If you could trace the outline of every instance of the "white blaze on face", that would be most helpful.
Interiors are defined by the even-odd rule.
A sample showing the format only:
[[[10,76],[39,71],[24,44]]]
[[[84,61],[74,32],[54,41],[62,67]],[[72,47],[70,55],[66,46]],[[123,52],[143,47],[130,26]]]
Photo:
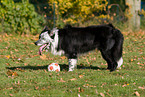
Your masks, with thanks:
[[[51,41],[52,43],[53,38],[52,40],[48,33],[48,31],[45,32],[40,35],[40,39],[36,42],[37,44],[37,46],[39,46],[43,45],[47,43],[48,45]]]
[[[43,39],[45,43],[49,43],[53,41],[53,40],[49,35],[47,31],[43,33],[42,34],[42,41]]]

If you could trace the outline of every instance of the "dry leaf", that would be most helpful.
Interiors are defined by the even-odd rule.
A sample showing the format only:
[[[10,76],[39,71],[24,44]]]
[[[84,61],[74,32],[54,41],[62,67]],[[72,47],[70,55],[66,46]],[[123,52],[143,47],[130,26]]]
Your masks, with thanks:
[[[39,88],[39,86],[35,86],[35,89],[38,90]]]
[[[97,88],[96,90],[96,94],[98,94]]]
[[[131,59],[131,63],[133,60],[134,59]]]
[[[81,97],[79,93],[78,96],[79,97]]]
[[[24,63],[25,66],[29,64],[25,63]]]
[[[13,94],[8,94],[11,96],[13,96]]]
[[[85,75],[79,75],[79,78],[81,78]]]
[[[8,63],[5,64],[8,66],[10,66],[10,64]]]
[[[11,88],[6,88],[9,89],[13,89],[13,87],[9,87]]]
[[[15,72],[11,75],[13,76],[17,76],[19,75]]]
[[[111,97],[113,96],[111,95],[110,94],[106,92],[107,95]]]
[[[58,79],[58,82],[67,82],[65,81],[64,81],[61,77],[59,81]]]
[[[19,50],[15,49],[14,49],[17,53]]]
[[[82,86],[85,87],[97,87],[92,85],[87,84]]]
[[[12,76],[13,72],[10,70],[8,70],[6,74],[9,76]]]
[[[141,89],[145,89],[145,85],[144,87],[139,86],[138,88]]]
[[[16,82],[15,80],[15,84],[20,85],[20,81]]]
[[[78,92],[84,92],[84,88],[83,90],[80,86],[78,89]]]
[[[43,60],[46,60],[47,59],[45,54],[41,54],[43,55],[39,57]]]
[[[72,81],[77,80],[76,78],[71,78],[73,79],[69,79]]]
[[[10,55],[8,55],[4,56],[8,59],[10,58]]]
[[[83,85],[83,87],[88,87],[90,85],[86,84],[88,85]]]
[[[89,85],[89,87],[95,87],[97,86]]]
[[[121,86],[123,87],[128,86],[125,84],[123,85]]]
[[[66,57],[64,56],[62,56],[61,59],[66,59]]]
[[[136,91],[135,94],[136,96],[140,97],[140,95],[138,91]]]
[[[102,93],[99,94],[103,97],[104,97],[106,96]]]

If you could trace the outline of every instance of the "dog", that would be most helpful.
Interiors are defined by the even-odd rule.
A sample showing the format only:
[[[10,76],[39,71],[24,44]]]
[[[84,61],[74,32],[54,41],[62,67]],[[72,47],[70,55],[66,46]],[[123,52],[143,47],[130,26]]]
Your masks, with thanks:
[[[115,70],[123,64],[122,52],[123,50],[123,42],[124,38],[122,33],[111,24],[106,24],[102,25],[99,25],[83,27],[72,27],[71,25],[67,25],[63,28],[60,29],[54,28],[51,30],[46,26],[44,28],[41,33],[39,37],[39,40],[35,42],[35,45],[40,46],[41,46],[39,50],[39,54],[41,54],[43,49],[51,49],[51,53],[55,55],[61,55],[63,54],[67,56],[68,60],[69,67],[69,71],[73,71],[76,67],[77,69],[77,59],[79,55],[93,50],[96,49],[98,49],[101,53],[102,56],[107,63],[108,65],[107,69],[111,70],[109,71],[111,72]]]

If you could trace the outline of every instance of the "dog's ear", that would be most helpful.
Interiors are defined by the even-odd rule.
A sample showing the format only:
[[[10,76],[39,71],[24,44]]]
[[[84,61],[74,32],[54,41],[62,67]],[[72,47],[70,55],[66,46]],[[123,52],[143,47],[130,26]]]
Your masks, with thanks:
[[[63,27],[65,28],[71,28],[73,27],[69,24],[68,24]]]
[[[51,29],[48,28],[48,26],[45,26],[43,30],[43,31],[47,31]]]

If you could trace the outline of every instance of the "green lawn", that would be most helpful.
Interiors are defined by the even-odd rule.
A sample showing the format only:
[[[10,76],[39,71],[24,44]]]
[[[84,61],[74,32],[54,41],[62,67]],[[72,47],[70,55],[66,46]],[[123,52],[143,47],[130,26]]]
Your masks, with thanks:
[[[38,36],[31,36],[33,35],[27,36],[9,35],[3,34],[5,35],[0,35],[0,67],[1,65],[0,72],[0,97],[7,97],[11,96],[18,97],[24,97],[28,96],[33,97],[49,97],[47,96],[57,97],[55,96],[64,97],[110,97],[108,96],[115,97],[131,97],[136,96],[145,97],[145,32],[141,31],[136,33],[130,32],[123,32],[125,38],[124,45],[123,57],[124,61],[122,67],[115,71],[110,73],[110,71],[106,70],[107,66],[105,61],[102,58],[100,52],[96,50],[87,54],[83,55],[79,57],[77,65],[78,65],[78,69],[72,72],[67,72],[68,66],[67,58],[63,56],[54,56],[49,52],[43,52],[43,55],[41,56],[38,55],[38,51],[39,47],[36,46],[32,43],[37,40]],[[61,68],[61,71],[57,73],[55,72],[48,72],[47,69],[48,64],[53,63],[51,62],[56,62],[60,64]]]

